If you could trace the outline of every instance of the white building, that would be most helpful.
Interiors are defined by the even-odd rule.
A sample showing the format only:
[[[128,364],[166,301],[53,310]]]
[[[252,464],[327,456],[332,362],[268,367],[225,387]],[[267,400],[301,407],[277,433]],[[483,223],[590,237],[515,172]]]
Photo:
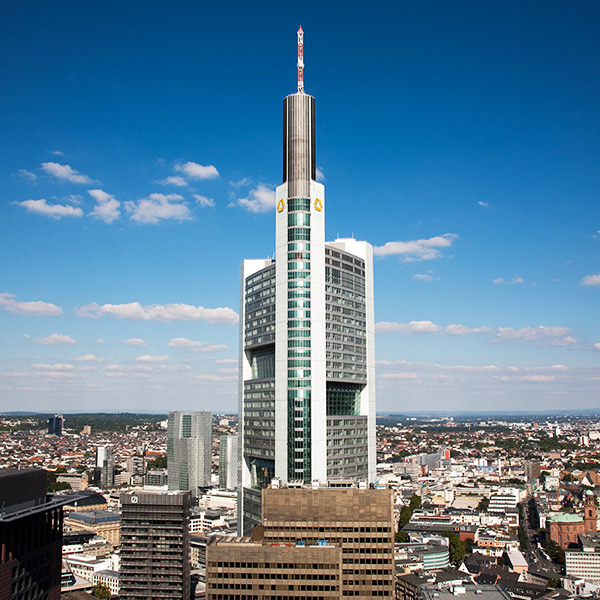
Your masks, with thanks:
[[[168,484],[169,491],[191,491],[193,496],[198,496],[198,488],[209,487],[211,483],[212,437],[212,414],[206,411],[189,413],[177,412],[169,413],[167,432]]]
[[[375,383],[373,274],[372,245],[349,237],[326,243],[324,222],[326,205],[324,186],[316,181],[315,99],[305,93],[300,81],[298,92],[284,98],[283,159],[283,183],[276,190],[276,254],[274,259],[246,260],[241,264],[240,374],[239,405],[242,486],[240,520],[244,535],[260,520],[260,491],[275,477],[284,482],[301,480],[305,482],[336,480],[375,481]],[[303,40],[299,31],[299,49]]]
[[[239,435],[223,435],[220,437],[219,458],[219,487],[223,489],[234,490],[238,489],[239,473]]]

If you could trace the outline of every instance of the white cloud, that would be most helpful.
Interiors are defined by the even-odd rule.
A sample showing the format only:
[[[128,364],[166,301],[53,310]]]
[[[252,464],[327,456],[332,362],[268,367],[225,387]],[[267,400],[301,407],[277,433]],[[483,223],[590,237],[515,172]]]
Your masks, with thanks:
[[[104,359],[96,356],[93,354],[86,354],[75,359],[76,361],[93,362],[100,362],[104,361]]]
[[[17,175],[24,178],[29,180],[30,182],[35,183],[37,178],[37,176],[33,173],[25,169],[20,169],[17,171]]]
[[[145,378],[152,377],[153,371],[154,370],[152,366],[143,364],[129,365],[123,365],[114,364],[105,366],[105,377],[124,377]]]
[[[141,355],[136,358],[136,361],[142,363],[160,363],[168,361],[168,355],[155,356],[147,355]]]
[[[69,345],[76,344],[76,340],[74,340],[71,336],[57,333],[54,333],[49,336],[42,338],[38,338],[34,340],[36,343],[44,345],[58,345],[65,344]]]
[[[432,275],[419,273],[414,275],[413,274],[413,279],[421,281],[429,282],[441,279],[438,277],[433,277]]]
[[[78,309],[76,313],[79,317],[95,318],[110,315],[125,319],[140,320],[171,321],[175,320],[190,321],[204,320],[214,323],[224,323],[237,324],[239,318],[236,312],[228,307],[209,308],[184,304],[150,305],[142,306],[138,301],[124,304],[108,304],[100,305],[92,303]]]
[[[555,380],[557,376],[553,375],[525,375],[521,376],[495,376],[495,379],[502,381],[509,382],[528,382],[541,383]]]
[[[186,338],[172,338],[168,344],[169,347],[174,347],[178,348],[189,349],[195,352],[208,352],[228,349],[229,347],[223,344],[212,344],[190,340]]]
[[[206,374],[204,375],[197,376],[193,379],[198,382],[222,382],[233,381],[237,379],[237,375],[231,374]]]
[[[89,184],[93,182],[91,178],[73,169],[68,165],[63,165],[53,162],[44,162],[41,166],[44,171],[60,180],[67,181],[72,183]]]
[[[209,207],[214,207],[215,203],[214,199],[204,196],[197,194],[192,194],[193,196],[200,205],[200,206],[204,208]]]
[[[45,215],[57,219],[64,217],[82,217],[83,213],[82,209],[78,207],[74,207],[70,205],[52,204],[48,204],[45,199],[36,200],[30,199],[22,202],[16,202],[14,203],[25,207],[29,213],[30,212]]]
[[[489,203],[480,200],[480,201],[477,202],[478,205],[484,207],[488,207],[490,206]]]
[[[519,329],[508,327],[499,327],[496,331],[496,336],[490,341],[495,342],[518,340],[532,341],[543,345],[560,346],[568,346],[577,343],[577,339],[570,335],[570,328],[553,326],[538,326],[536,327],[526,327]]]
[[[483,333],[488,333],[492,331],[492,329],[488,327],[484,326],[476,328],[470,328],[464,325],[460,324],[449,324],[445,329],[445,333],[449,335],[461,335],[461,336],[474,333],[476,334]]]
[[[36,363],[31,365],[33,369],[37,370],[50,371],[69,371],[74,369],[73,365],[64,363],[48,364],[40,363]]]
[[[259,213],[268,212],[276,207],[275,191],[263,184],[259,184],[257,187],[249,191],[248,196],[237,200],[237,204],[253,213]]]
[[[400,380],[414,380],[418,378],[417,372],[403,372],[401,373],[391,373],[383,374],[382,377],[383,379]]]
[[[443,329],[439,326],[430,321],[411,321],[407,323],[383,322],[376,323],[375,328],[376,333],[399,333],[409,335],[427,333],[438,333]]]
[[[97,338],[96,341],[96,343],[100,344],[104,344],[105,343],[104,339],[100,338]]]
[[[153,193],[146,198],[140,199],[137,204],[131,201],[125,203],[125,208],[131,215],[130,219],[135,222],[147,224],[156,224],[161,220],[174,220],[178,221],[191,220],[192,216],[186,203],[176,202],[183,199],[182,195],[175,194],[169,194]]]
[[[66,202],[72,204],[76,205],[80,205],[81,204],[83,199],[81,195],[77,194],[69,194],[71,195],[63,196],[61,199]]]
[[[219,176],[218,170],[212,165],[204,166],[194,162],[189,161],[183,164],[178,164],[174,166],[174,170],[185,174],[190,179],[198,180],[215,178]]]
[[[522,372],[526,373],[533,372],[566,372],[570,370],[567,366],[560,364],[555,365],[549,366],[523,367],[511,366],[507,367],[506,371],[513,373]]]
[[[518,276],[514,276],[511,280],[505,280],[504,278],[500,277],[493,280],[494,285],[495,284],[508,284],[506,285],[520,284],[524,282],[523,278]]]
[[[326,179],[323,171],[320,167],[316,167],[316,180],[319,182],[324,182]]]
[[[173,185],[179,187],[187,187],[188,185],[187,181],[181,176],[175,175],[176,176],[171,176],[155,181],[157,184],[165,186],[168,185]]]
[[[581,281],[581,286],[600,286],[600,272],[599,274],[589,275],[585,276]]]
[[[447,233],[440,236],[436,236],[431,238],[408,241],[398,241],[388,242],[382,246],[376,246],[373,251],[375,256],[385,257],[392,255],[401,255],[403,262],[421,261],[435,259],[442,256],[439,248],[447,248],[451,246],[454,240],[458,238],[458,235],[451,233]]]
[[[33,301],[27,302],[17,301],[15,295],[8,293],[0,293],[0,309],[16,314],[30,316],[52,316],[61,315],[63,312],[62,308],[53,304],[42,301]]]
[[[98,202],[90,214],[92,217],[109,224],[115,221],[120,215],[119,206],[120,208],[120,202],[115,199],[112,195],[107,193],[100,189],[92,189],[87,192]]]
[[[241,188],[242,187],[246,187],[252,184],[252,180],[248,178],[242,178],[241,180],[237,181],[229,181],[229,185],[237,189]]]
[[[238,364],[238,360],[236,359],[217,359],[213,361],[216,364],[233,364],[237,365]]]
[[[595,343],[593,347],[594,350],[600,352],[600,343]]]
[[[141,346],[145,347],[146,345],[145,341],[143,339],[139,338],[130,338],[121,342],[124,344],[130,346]]]
[[[53,150],[49,153],[60,156],[64,156],[64,152],[63,152],[59,150]]]

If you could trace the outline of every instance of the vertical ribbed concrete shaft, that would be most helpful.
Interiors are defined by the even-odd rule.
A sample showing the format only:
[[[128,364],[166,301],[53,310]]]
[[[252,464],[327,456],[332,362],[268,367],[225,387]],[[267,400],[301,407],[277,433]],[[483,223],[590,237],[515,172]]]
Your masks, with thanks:
[[[284,100],[283,149],[283,182],[288,184],[288,198],[310,198],[310,181],[316,179],[315,139],[315,98],[302,92],[287,96]]]

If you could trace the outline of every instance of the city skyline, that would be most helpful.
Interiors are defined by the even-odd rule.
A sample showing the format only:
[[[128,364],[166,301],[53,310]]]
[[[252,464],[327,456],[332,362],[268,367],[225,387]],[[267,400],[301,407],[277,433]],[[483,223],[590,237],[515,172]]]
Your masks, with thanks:
[[[600,294],[600,251],[598,81],[600,7],[594,3],[520,3],[399,5],[365,15],[360,8],[303,4],[301,8],[238,5],[236,14],[183,2],[177,10],[136,4],[67,4],[52,10],[39,1],[32,12],[17,4],[4,9],[9,31],[1,42],[3,75],[12,92],[0,97],[0,123],[3,129],[0,321],[0,410],[136,410],[237,410],[238,270],[243,257],[274,255],[275,186],[281,181],[281,99],[295,90],[295,33],[300,23],[305,31],[306,92],[317,97],[318,179],[328,187],[326,239],[355,236],[374,245],[377,394],[377,411],[600,408],[600,324],[596,315]]]

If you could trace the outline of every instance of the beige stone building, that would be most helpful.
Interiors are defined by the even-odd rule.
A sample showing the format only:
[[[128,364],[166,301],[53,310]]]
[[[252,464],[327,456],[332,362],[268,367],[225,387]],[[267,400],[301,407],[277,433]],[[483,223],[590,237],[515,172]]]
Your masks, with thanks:
[[[108,543],[118,547],[119,543],[120,519],[120,514],[102,510],[94,510],[92,511],[82,511],[69,513],[64,519],[64,531],[90,531],[106,539]]]

